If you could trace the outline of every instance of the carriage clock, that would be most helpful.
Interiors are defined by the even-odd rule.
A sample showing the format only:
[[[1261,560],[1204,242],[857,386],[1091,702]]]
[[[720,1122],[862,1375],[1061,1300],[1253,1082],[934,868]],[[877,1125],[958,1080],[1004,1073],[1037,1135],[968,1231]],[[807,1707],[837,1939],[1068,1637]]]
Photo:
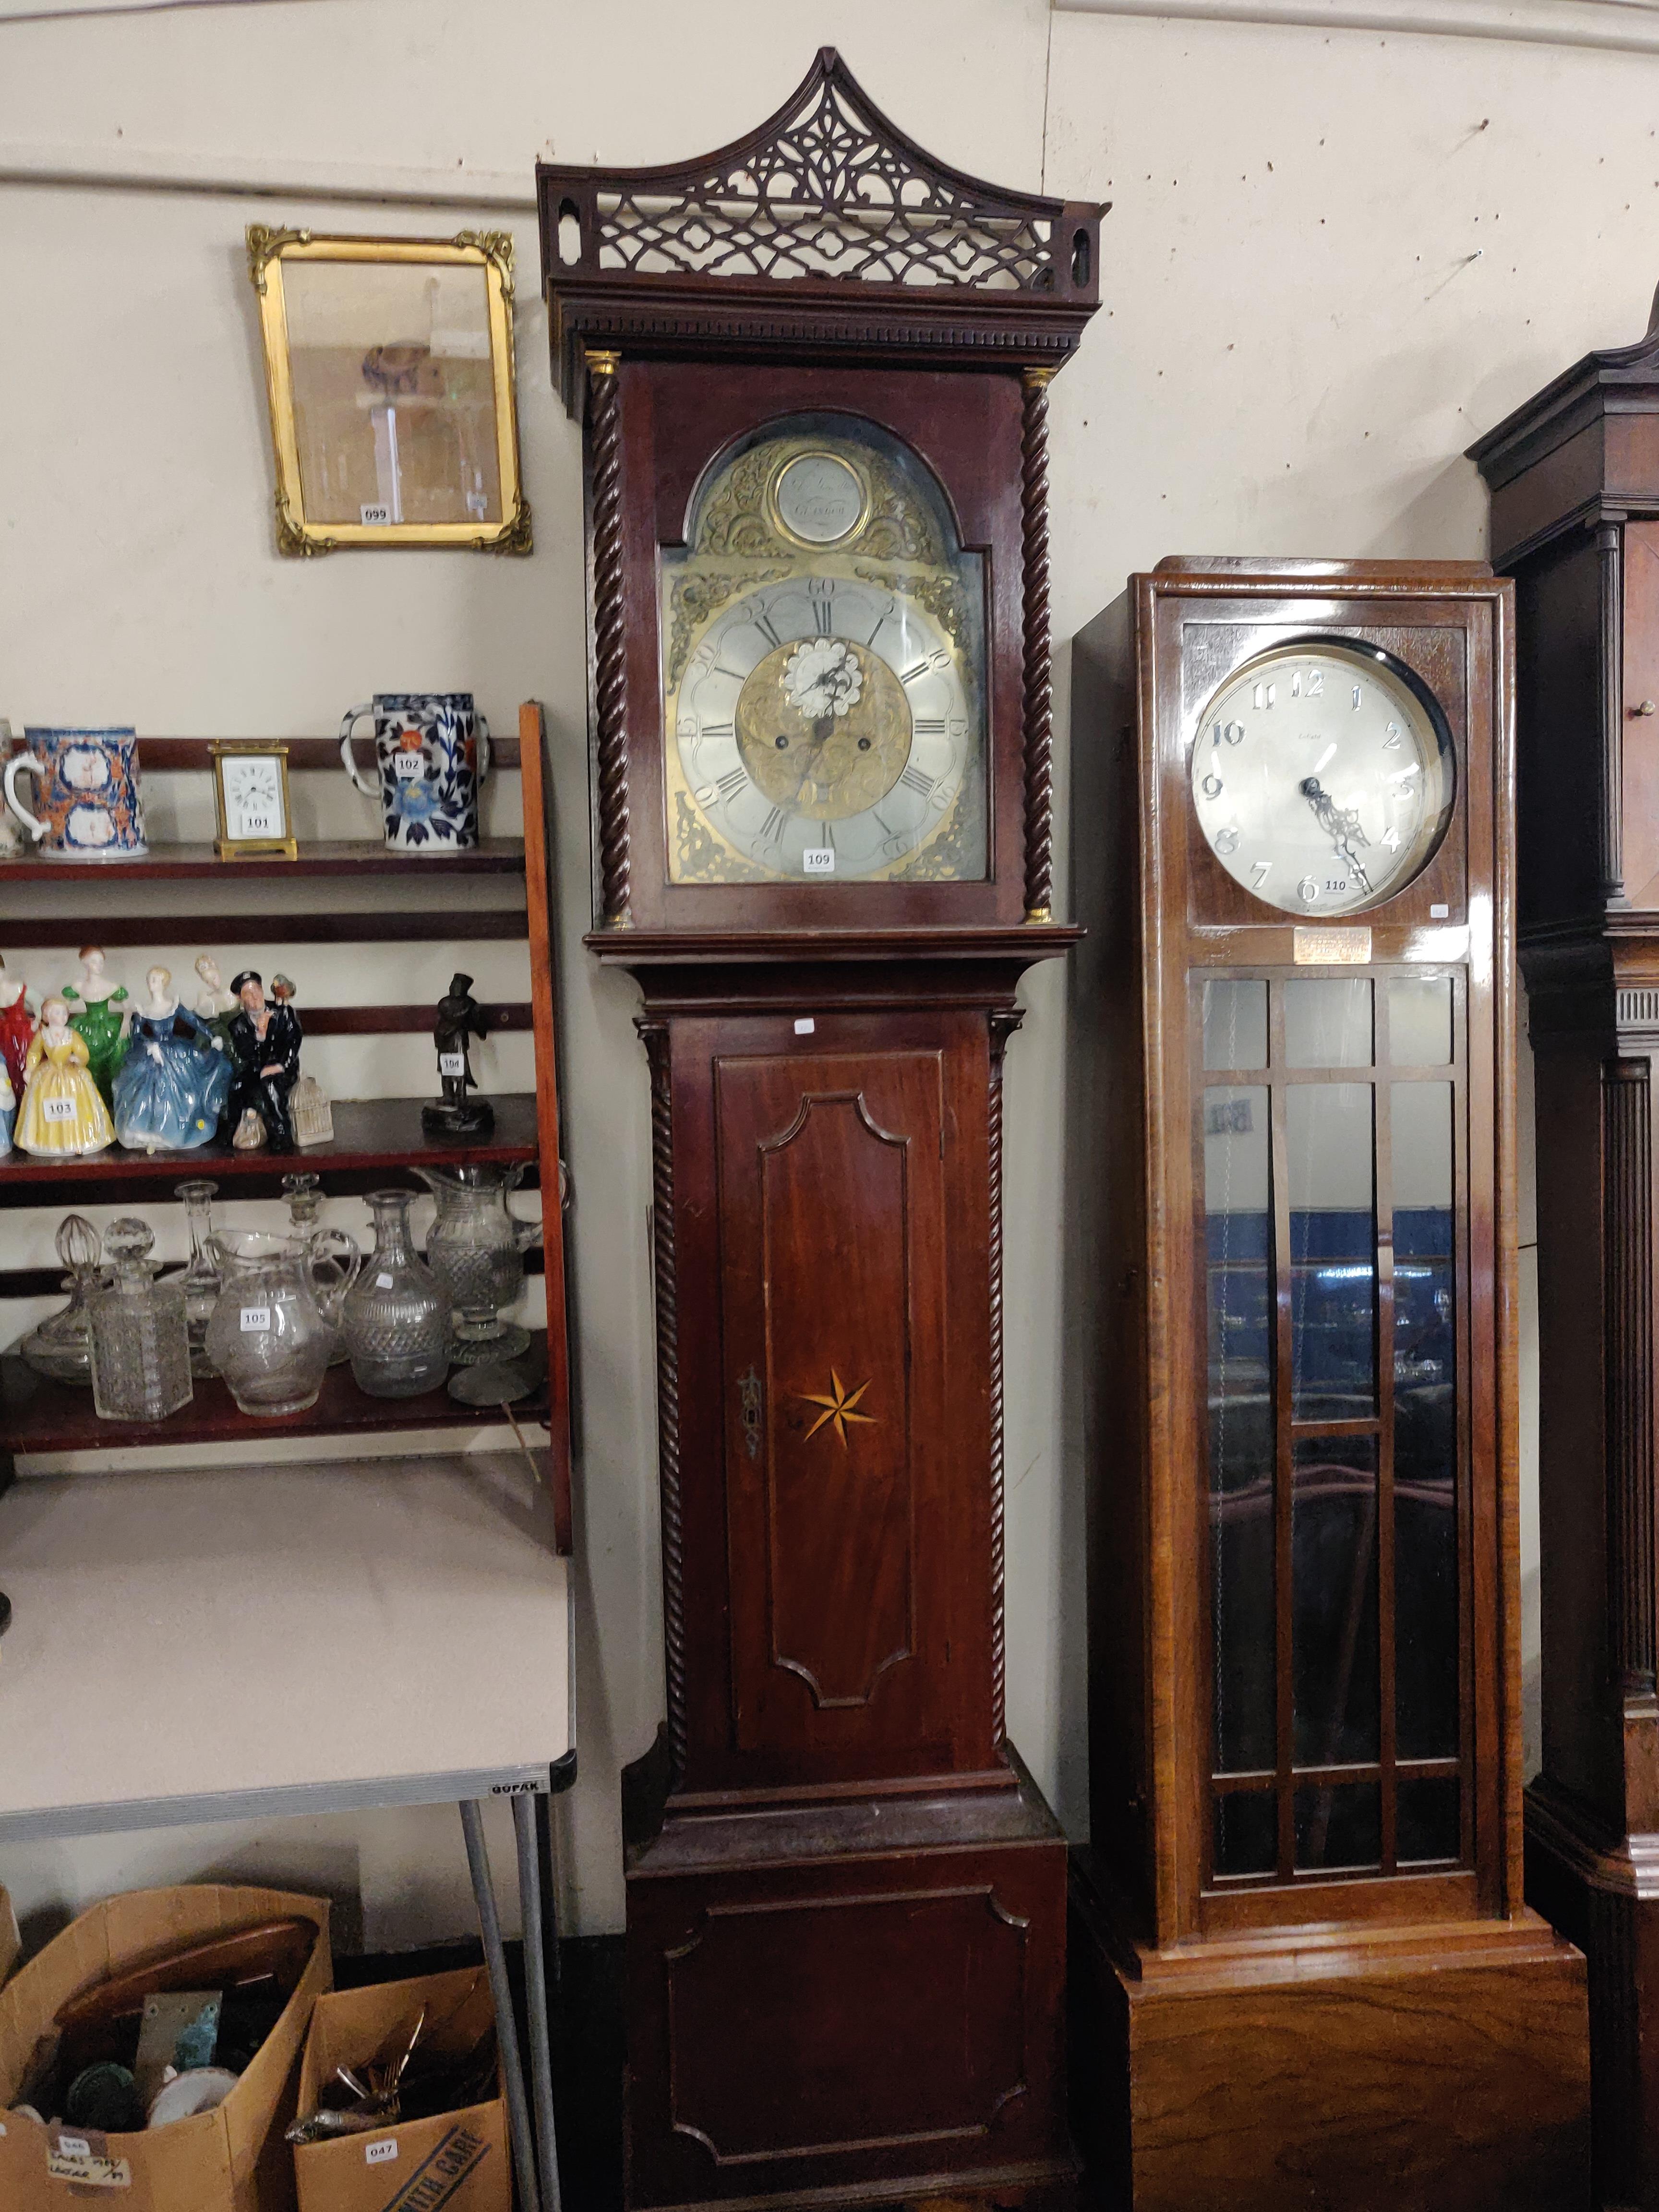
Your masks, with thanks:
[[[630,2205],[830,2203],[1045,2189],[1071,2172],[1063,2095],[1065,1842],[1003,1735],[1000,1074],[1021,971],[1076,937],[1051,916],[1046,392],[1097,307],[1098,209],[1000,191],[943,167],[884,120],[831,50],[753,136],[693,164],[630,173],[543,167],[538,173],[553,351],[586,449],[596,956],[638,978],[651,1081],[667,1715],[659,1754],[629,1790],[627,2185]]]
[[[1528,1895],[1589,1957],[1596,2199],[1604,2205],[1659,2207],[1659,1702],[1656,1684],[1655,1221],[1659,1173],[1650,1103],[1659,1014],[1659,301],[1646,337],[1590,356],[1554,379],[1470,450],[1491,488],[1492,556],[1516,577],[1518,626],[1518,912],[1534,1073],[1540,1396],[1542,1771],[1528,1784],[1525,1808]]]
[[[1091,1842],[1074,1871],[1077,2122],[1108,2184],[1135,2207],[1559,2207],[1585,2203],[1587,2054],[1583,1959],[1522,1905],[1510,753],[1512,587],[1476,563],[1166,561],[1082,635],[1075,660],[1074,781],[1079,912],[1091,936],[1077,977],[1085,1089],[1098,1132],[1098,1382],[1095,1413],[1090,1634]]]

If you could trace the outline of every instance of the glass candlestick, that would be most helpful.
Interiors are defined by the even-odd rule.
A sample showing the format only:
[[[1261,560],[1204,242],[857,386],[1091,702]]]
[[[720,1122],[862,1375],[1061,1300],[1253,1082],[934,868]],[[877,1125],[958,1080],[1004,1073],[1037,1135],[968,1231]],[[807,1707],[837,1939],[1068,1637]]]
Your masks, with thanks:
[[[219,1187],[215,1181],[204,1179],[183,1182],[175,1187],[174,1196],[184,1205],[191,1249],[191,1260],[178,1281],[184,1291],[192,1376],[203,1380],[217,1373],[205,1350],[206,1333],[222,1290],[222,1276],[210,1255],[208,1241],[212,1233],[211,1206]]]

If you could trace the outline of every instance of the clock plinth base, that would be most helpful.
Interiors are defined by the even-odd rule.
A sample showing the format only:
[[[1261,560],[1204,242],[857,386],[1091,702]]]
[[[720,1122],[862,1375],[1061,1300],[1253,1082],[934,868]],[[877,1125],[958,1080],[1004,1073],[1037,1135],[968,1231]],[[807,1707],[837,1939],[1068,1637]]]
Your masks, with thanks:
[[[1588,2037],[1584,1960],[1536,1916],[1412,1928],[1285,1929],[1163,1955],[1123,1936],[1086,1850],[1073,1856],[1069,1971],[1073,2021],[1073,2106],[1087,2173],[1102,2200],[1145,2212],[1282,2212],[1291,2203],[1367,2212],[1583,2212],[1589,2202]]]
[[[1541,1778],[1528,1789],[1525,1802],[1526,1888],[1528,1902],[1586,1954],[1596,2087],[1593,2151],[1596,2203],[1608,2207],[1659,2208],[1659,1833],[1614,1835],[1567,1793]]]
[[[1073,2201],[1076,2169],[1066,2125],[1061,1996],[1064,1978],[1066,1844],[1042,1796],[1022,1772],[1016,1789],[957,1789],[690,1814],[671,1810],[659,1833],[629,1851],[627,2200],[631,2212],[661,2207],[878,2205],[944,2196],[1032,2207]]]

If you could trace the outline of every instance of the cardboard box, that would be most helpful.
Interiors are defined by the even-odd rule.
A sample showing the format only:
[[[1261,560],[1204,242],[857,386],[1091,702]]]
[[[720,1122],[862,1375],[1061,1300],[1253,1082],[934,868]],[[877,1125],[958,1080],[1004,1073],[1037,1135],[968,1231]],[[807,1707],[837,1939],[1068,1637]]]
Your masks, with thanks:
[[[513,2190],[505,2096],[497,2058],[497,2095],[487,2102],[425,2119],[295,2148],[299,2212],[512,2212]],[[429,2049],[465,2051],[495,2017],[487,1972],[481,1966],[331,1995],[319,1999],[313,2011],[301,2072],[299,2109],[302,2114],[316,2108],[321,2089],[341,2063],[359,2069],[413,2027],[423,2002],[428,2008]]]
[[[292,2167],[280,2133],[292,2112],[295,2068],[316,1998],[332,1981],[328,1900],[251,1888],[194,1884],[117,1896],[83,1914],[0,1989],[0,2206],[7,2212],[85,2212],[88,2203],[101,2202],[116,2212],[270,2212],[282,2203]],[[125,1965],[170,1947],[283,1917],[313,1921],[319,1934],[309,1963],[280,2020],[222,2107],[152,2131],[103,2136],[46,2128],[6,2110],[64,2000]],[[260,2184],[261,2157],[279,2192]]]

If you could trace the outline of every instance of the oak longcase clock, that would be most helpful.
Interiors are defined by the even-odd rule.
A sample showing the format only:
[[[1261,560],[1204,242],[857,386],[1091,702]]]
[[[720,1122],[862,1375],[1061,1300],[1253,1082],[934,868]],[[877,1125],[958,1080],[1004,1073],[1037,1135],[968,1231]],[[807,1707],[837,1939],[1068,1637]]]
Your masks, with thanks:
[[[1092,2152],[1137,2211],[1169,2206],[1563,2207],[1587,2202],[1583,1962],[1521,1904],[1510,587],[1478,564],[1164,562],[1080,639],[1074,738],[1080,910],[1100,932],[1077,981],[1103,1116],[1102,1303],[1091,1620],[1091,1841],[1074,1881],[1076,1992]]]
[[[1019,2197],[1071,2179],[1063,2090],[1065,1841],[1004,1736],[1001,1455],[1001,1066],[1021,971],[1076,939],[1052,918],[1046,392],[1097,303],[1098,209],[1004,191],[942,167],[886,121],[829,49],[786,105],[752,137],[696,163],[649,171],[539,170],[553,349],[586,451],[595,927],[588,945],[639,979],[651,1079],[667,1713],[658,1759],[641,1770],[628,1858],[629,2203],[868,2204],[942,2194]]]

